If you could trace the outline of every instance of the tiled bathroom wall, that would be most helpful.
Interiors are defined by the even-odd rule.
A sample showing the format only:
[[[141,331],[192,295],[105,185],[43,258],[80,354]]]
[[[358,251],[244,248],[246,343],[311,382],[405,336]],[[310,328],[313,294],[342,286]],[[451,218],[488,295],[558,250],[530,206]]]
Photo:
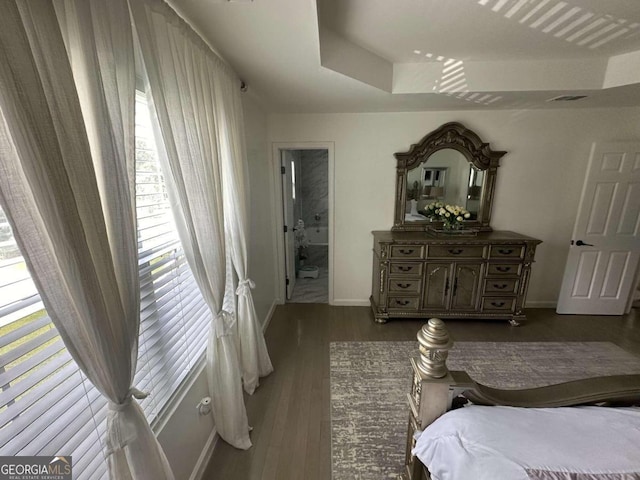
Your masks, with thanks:
[[[297,218],[302,218],[308,231],[316,227],[328,227],[328,152],[324,150],[299,150],[290,152],[295,160],[296,190],[296,198],[294,209]],[[303,262],[308,265],[314,265],[327,268],[328,264],[328,245],[311,245],[306,249],[307,259]]]
[[[301,217],[308,228],[317,225],[326,227],[328,223],[328,155],[326,150],[300,150],[297,165],[297,183],[299,184],[300,210]],[[320,216],[320,220],[315,219],[316,214]]]

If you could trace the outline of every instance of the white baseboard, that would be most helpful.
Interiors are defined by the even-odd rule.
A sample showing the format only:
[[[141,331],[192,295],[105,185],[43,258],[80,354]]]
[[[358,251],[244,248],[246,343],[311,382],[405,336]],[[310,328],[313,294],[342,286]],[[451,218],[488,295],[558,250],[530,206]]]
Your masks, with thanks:
[[[214,428],[207,441],[189,478],[189,480],[202,480],[208,466],[216,445],[219,437],[215,428]]]
[[[527,301],[525,307],[526,308],[550,308],[555,309],[557,305],[557,301]]]
[[[370,306],[370,302],[368,299],[364,300],[360,299],[334,299],[330,304],[334,306]],[[555,301],[527,301],[525,308],[556,308],[557,302]],[[263,329],[265,330],[270,320],[276,305],[278,304],[275,300],[268,315]]]
[[[265,332],[272,318],[276,308],[279,303],[280,305],[278,298],[274,299],[270,308],[263,322],[262,326],[263,332]]]
[[[331,305],[338,306],[370,306],[370,302],[368,299],[364,300],[360,299],[334,299],[331,303]],[[551,308],[556,309],[557,301],[527,301],[525,308]]]
[[[338,306],[370,306],[370,302],[368,299],[364,300],[360,299],[334,299],[331,303],[331,305]]]

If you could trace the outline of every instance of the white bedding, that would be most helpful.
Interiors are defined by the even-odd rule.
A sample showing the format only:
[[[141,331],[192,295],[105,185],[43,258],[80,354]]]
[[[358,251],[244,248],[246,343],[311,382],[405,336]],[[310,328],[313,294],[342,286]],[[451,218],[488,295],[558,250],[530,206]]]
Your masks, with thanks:
[[[434,480],[640,480],[640,408],[620,408],[584,407],[532,409],[501,407],[468,406],[447,413],[425,429],[419,437],[413,452],[428,468]]]

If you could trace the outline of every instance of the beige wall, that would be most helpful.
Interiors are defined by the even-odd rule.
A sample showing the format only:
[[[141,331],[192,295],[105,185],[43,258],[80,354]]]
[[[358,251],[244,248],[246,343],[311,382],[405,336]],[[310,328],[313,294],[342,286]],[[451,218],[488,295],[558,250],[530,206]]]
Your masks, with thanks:
[[[160,421],[161,425],[154,428],[159,442],[161,444],[174,473],[176,480],[187,480],[194,477],[206,467],[214,445],[214,422],[211,414],[204,416],[200,415],[196,407],[202,398],[209,396],[207,379],[205,370],[201,368],[195,372],[191,382],[186,385],[184,391],[173,402],[174,409],[169,408],[165,418]]]
[[[264,322],[272,307],[277,294],[276,289],[277,285],[275,224],[272,212],[275,207],[273,175],[271,167],[270,148],[267,139],[267,118],[257,102],[251,97],[250,92],[243,95],[243,99],[246,145],[249,170],[250,193],[249,208],[250,233],[248,242],[249,256],[249,276],[256,284],[256,288],[252,291],[257,314],[259,319]],[[277,212],[281,213],[281,206]]]
[[[395,193],[395,161],[392,153],[406,150],[429,132],[446,122],[459,121],[476,132],[495,149],[508,151],[499,169],[492,225],[495,230],[511,230],[539,238],[544,242],[539,246],[529,291],[529,306],[554,306],[558,295],[573,226],[592,141],[640,139],[640,108],[622,109],[577,109],[502,111],[480,111],[344,114],[275,114],[269,116],[269,142],[335,141],[335,181],[334,280],[335,304],[367,304],[371,286],[372,230],[391,228],[393,221],[393,201]]]

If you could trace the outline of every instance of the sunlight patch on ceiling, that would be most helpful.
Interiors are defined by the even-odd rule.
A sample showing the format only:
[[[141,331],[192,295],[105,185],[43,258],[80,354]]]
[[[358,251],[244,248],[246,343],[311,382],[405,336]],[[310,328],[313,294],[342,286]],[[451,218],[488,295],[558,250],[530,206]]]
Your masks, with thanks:
[[[318,15],[320,64],[324,67],[397,97],[397,103],[410,102],[409,95],[415,95],[415,101],[462,108],[467,101],[472,108],[552,108],[551,104],[599,105],[598,101],[621,97],[621,87],[640,87],[640,43],[640,18],[636,18],[634,9],[625,4],[601,4],[596,0],[464,0],[471,4],[464,8],[458,3],[444,7],[439,0],[414,0],[408,6],[394,9],[384,2],[369,5],[368,0],[317,0],[328,3],[333,16]],[[452,42],[446,42],[448,30],[442,27],[447,12],[462,20],[458,24],[465,32],[474,19],[482,18],[482,26],[468,35],[468,46],[460,42],[461,35],[455,29],[451,31]],[[433,22],[434,29],[422,29],[416,19]],[[583,99],[585,94],[589,97],[580,102],[550,101],[551,97],[566,100]],[[401,25],[406,20],[407,29],[395,33],[392,25]],[[428,16],[419,6],[430,8]],[[514,103],[518,98],[525,102],[521,105]]]
[[[449,58],[429,52],[424,53],[419,50],[414,50],[414,54],[432,59],[442,64],[441,76],[433,81],[432,93],[442,94],[470,102],[485,105],[489,105],[502,99],[502,96],[481,92],[472,92],[469,88],[465,71],[465,65],[463,60],[453,58]]]
[[[595,13],[576,6],[571,6],[569,2],[546,0],[478,0],[478,4],[490,8],[493,12],[501,14],[506,18],[515,20],[524,25],[568,42],[591,49],[596,49],[617,39],[621,40],[640,34],[640,22],[631,22],[627,19],[617,18],[612,15]]]

